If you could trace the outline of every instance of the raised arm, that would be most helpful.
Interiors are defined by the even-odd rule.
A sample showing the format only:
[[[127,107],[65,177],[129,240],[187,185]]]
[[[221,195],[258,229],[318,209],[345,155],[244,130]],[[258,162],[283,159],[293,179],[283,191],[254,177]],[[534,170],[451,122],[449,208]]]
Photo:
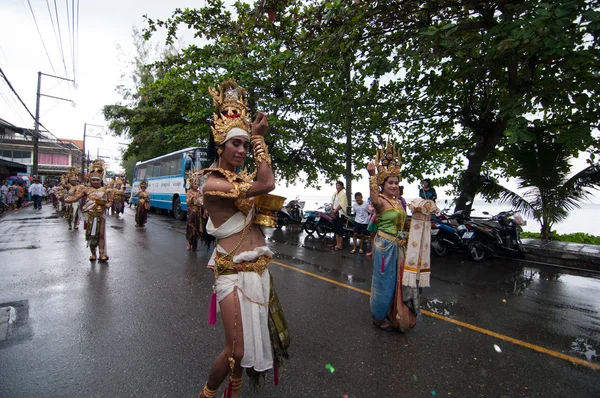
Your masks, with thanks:
[[[380,206],[381,206],[381,202],[379,198],[379,188],[377,182],[376,169],[376,165],[374,161],[370,161],[367,166],[367,170],[369,175],[369,181],[370,199],[371,203],[375,210],[379,212]]]
[[[252,131],[251,142],[253,149],[254,158],[257,165],[257,177],[256,181],[252,182],[250,187],[247,192],[246,196],[251,197],[269,193],[275,189],[275,180],[271,165],[271,159],[268,153],[268,149],[264,140],[264,136],[268,129],[268,123],[267,116],[264,112],[259,112],[254,120],[252,124]]]
[[[85,196],[86,192],[84,189],[79,189],[81,190],[76,190],[74,194],[69,196],[66,196],[64,200],[67,203],[71,203],[75,202]]]

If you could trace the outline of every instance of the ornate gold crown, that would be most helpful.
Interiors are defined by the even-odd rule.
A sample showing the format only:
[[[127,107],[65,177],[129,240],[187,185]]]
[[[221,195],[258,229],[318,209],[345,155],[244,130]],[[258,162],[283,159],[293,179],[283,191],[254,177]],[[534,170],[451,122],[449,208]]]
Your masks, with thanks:
[[[237,82],[233,77],[221,83],[218,87],[209,90],[212,97],[214,106],[218,109],[219,114],[213,113],[214,124],[211,128],[214,140],[217,145],[221,145],[225,140],[227,134],[231,129],[236,127],[248,132],[250,131],[250,121],[247,115],[247,107],[246,90],[238,86]]]
[[[378,185],[382,185],[385,181],[385,179],[391,176],[400,178],[400,169],[401,163],[398,151],[395,145],[391,145],[389,137],[388,136],[387,145],[376,151],[375,161],[378,173],[377,176],[377,181]]]
[[[198,185],[198,177],[197,172],[193,171],[190,171],[186,172],[186,184],[189,190],[190,188],[191,190],[192,184],[194,184]]]
[[[124,181],[123,180],[121,177],[122,176],[116,176],[115,179],[114,183],[115,187],[121,188],[121,185],[122,187]]]
[[[145,178],[143,179],[142,180],[139,185],[140,188],[146,188],[148,187],[148,183],[146,179]]]
[[[103,179],[104,175],[104,167],[105,169],[104,161],[101,159],[95,159],[90,165],[88,174],[90,179],[94,178],[98,178]]]
[[[77,179],[79,182],[79,175],[78,170],[75,166],[71,166],[68,170],[66,176],[66,177],[69,182],[73,179]]]

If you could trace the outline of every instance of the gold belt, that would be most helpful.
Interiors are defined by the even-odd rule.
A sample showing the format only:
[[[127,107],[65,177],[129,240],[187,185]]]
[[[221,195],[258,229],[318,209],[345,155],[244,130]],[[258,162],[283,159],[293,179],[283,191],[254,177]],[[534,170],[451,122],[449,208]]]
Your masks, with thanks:
[[[249,262],[234,263],[232,259],[229,259],[224,256],[217,255],[215,258],[215,271],[216,275],[227,275],[236,274],[239,272],[255,272],[261,275],[267,268],[273,257],[264,256],[260,256],[257,260]]]
[[[407,239],[402,239],[392,234],[385,232],[381,230],[378,230],[377,235],[387,240],[391,241],[396,242],[399,247],[405,246],[407,243]]]

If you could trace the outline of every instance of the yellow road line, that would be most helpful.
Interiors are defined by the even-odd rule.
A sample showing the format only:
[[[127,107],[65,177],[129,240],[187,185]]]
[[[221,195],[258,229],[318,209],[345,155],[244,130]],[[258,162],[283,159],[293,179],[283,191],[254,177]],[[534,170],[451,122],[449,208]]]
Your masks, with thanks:
[[[600,364],[595,363],[571,356],[520,340],[507,336],[467,323],[453,319],[425,310],[420,310],[423,314],[434,318],[455,324],[471,330],[479,332],[523,347],[580,365],[600,371]],[[353,290],[366,295],[372,295],[369,291],[363,290],[313,273],[276,261],[272,261],[272,263],[301,273],[342,287]]]

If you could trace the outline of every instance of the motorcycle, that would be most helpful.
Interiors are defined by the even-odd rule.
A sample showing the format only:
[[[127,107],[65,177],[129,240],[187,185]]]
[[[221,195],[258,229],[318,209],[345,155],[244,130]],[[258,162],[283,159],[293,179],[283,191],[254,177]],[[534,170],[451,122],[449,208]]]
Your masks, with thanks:
[[[288,202],[282,209],[278,211],[276,227],[277,229],[294,224],[301,224],[304,220],[304,213],[303,208],[305,202],[301,202],[295,199]]]
[[[327,215],[319,217],[316,228],[317,235],[320,237],[324,237],[329,233],[334,233],[334,220],[327,213]],[[354,232],[354,217],[348,216],[345,217],[346,221],[343,226],[343,234],[342,232],[343,239],[349,238]]]
[[[449,216],[443,213],[431,220],[432,227],[431,232],[431,247],[436,255],[442,257],[448,254],[449,251],[459,249],[465,246],[465,242],[472,237],[473,233],[469,232],[465,225],[465,221],[469,220],[464,211],[460,210]]]
[[[325,204],[321,206],[316,210],[308,210],[304,212],[304,217],[301,222],[301,225],[305,232],[311,235],[316,232],[317,226],[322,216],[330,219],[330,218],[327,212],[329,208],[329,204]]]
[[[512,211],[503,211],[492,217],[491,220],[472,221],[467,226],[474,234],[467,245],[469,256],[473,261],[480,261],[484,259],[486,255],[493,255],[502,252],[524,258],[525,252],[520,236],[522,229],[521,225],[525,225],[525,222],[520,214]]]

